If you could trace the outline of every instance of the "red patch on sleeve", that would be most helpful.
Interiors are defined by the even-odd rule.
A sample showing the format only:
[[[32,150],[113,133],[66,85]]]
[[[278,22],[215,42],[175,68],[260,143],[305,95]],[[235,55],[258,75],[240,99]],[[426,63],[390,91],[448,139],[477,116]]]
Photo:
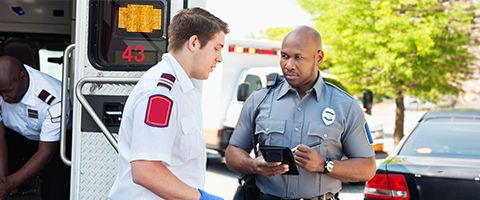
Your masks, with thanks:
[[[150,96],[146,112],[145,123],[148,125],[155,127],[168,127],[172,108],[173,104],[173,101],[169,98],[165,96],[161,95],[152,95],[154,96]]]

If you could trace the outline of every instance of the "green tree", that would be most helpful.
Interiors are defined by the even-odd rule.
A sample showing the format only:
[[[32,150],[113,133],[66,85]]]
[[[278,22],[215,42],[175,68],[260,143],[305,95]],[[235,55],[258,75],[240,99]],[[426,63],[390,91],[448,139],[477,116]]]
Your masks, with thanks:
[[[301,7],[314,16],[315,27],[322,35],[323,40],[327,47],[325,54],[327,59],[322,67],[328,68],[341,79],[350,91],[357,94],[366,89],[371,89],[376,95],[385,95],[393,97],[396,103],[396,117],[393,143],[397,144],[404,134],[404,95],[410,95],[435,102],[446,94],[458,95],[460,91],[460,83],[465,80],[470,71],[468,66],[473,57],[466,48],[470,42],[471,23],[473,19],[473,6],[464,1],[424,0],[298,0]]]

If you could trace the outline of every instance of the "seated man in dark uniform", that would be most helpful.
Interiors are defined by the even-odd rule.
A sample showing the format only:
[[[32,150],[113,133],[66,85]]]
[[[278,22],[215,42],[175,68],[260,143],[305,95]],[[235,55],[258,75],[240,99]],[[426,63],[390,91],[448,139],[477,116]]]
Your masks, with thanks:
[[[70,169],[60,161],[59,151],[61,111],[61,81],[30,67],[13,57],[9,56],[0,56],[0,199],[4,199],[10,194],[17,192],[21,186],[37,175],[41,177],[41,195],[43,200],[56,200],[69,199],[69,185]],[[70,113],[69,102],[66,113]]]

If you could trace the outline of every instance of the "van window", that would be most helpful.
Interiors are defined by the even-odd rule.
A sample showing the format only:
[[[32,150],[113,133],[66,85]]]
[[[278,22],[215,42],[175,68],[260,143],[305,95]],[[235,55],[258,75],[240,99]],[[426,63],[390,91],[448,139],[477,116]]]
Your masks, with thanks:
[[[246,77],[244,82],[249,84],[250,88],[249,86],[248,96],[254,91],[259,89],[262,88],[262,83],[260,77],[256,75],[250,74],[249,73]]]
[[[48,59],[54,59],[61,60],[63,57],[63,53],[62,51],[58,51],[43,49],[41,49],[37,52],[39,53],[40,65],[40,71],[50,75],[59,80],[62,80],[62,75],[63,67],[61,63],[57,63],[49,61]]]
[[[94,67],[100,70],[115,71],[144,71],[151,67],[161,59],[161,55],[167,51],[167,29],[169,22],[169,1],[165,0],[154,1],[152,0],[90,0],[89,40],[88,55],[90,61]]]

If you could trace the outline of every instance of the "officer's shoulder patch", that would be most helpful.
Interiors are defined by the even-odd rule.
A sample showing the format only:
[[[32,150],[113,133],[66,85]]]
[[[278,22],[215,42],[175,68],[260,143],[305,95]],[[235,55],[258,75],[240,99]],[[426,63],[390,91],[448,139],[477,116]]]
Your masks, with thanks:
[[[159,83],[158,81],[157,86],[162,87],[164,87],[168,89],[169,90],[171,90],[176,79],[177,78],[173,75],[169,73],[163,73],[160,78]]]
[[[168,97],[163,95],[153,95],[149,97],[146,113],[145,120],[145,124],[155,127],[168,127],[171,114],[173,105],[173,101]]]
[[[38,95],[37,97],[49,105],[51,105],[51,104],[55,98],[56,97],[52,95],[47,91],[43,89]]]
[[[364,125],[364,130],[367,141],[367,142],[369,145],[373,145],[373,139],[371,135],[369,127],[367,122],[365,122]]]

